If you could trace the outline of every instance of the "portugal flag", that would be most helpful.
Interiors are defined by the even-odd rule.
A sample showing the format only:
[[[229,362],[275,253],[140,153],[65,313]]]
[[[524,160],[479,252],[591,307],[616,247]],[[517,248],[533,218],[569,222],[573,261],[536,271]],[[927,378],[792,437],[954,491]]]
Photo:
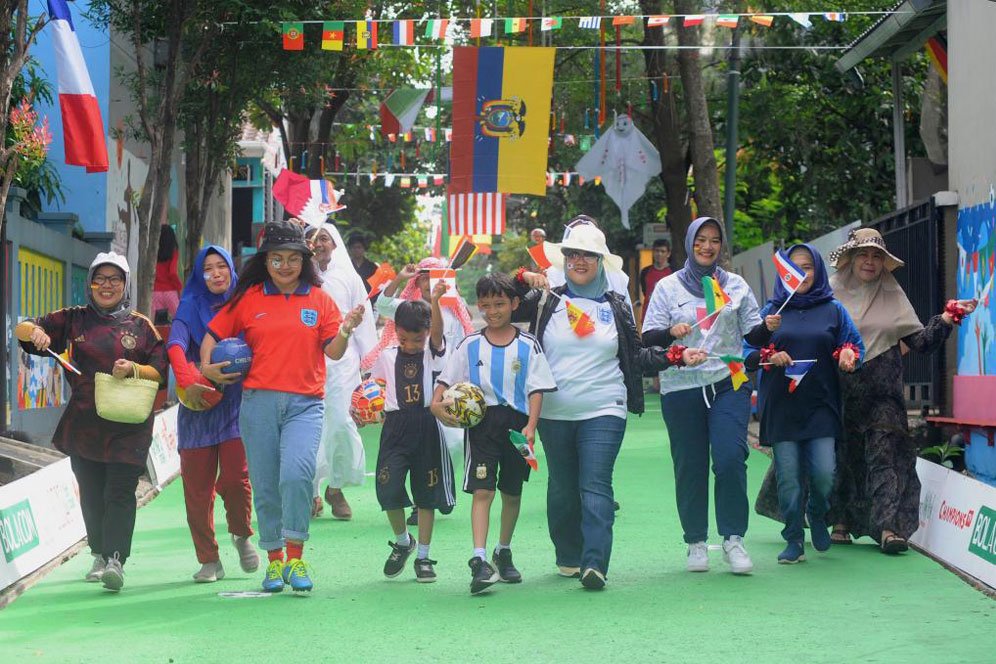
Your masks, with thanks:
[[[294,50],[299,51],[304,50],[304,45],[303,22],[285,22],[282,24],[283,36],[283,50]]]

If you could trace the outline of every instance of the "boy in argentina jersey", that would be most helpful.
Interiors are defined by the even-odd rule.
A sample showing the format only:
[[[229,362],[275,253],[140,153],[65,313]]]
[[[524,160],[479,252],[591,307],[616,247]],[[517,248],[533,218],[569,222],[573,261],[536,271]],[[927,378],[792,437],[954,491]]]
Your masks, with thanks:
[[[385,381],[385,417],[376,467],[376,492],[379,503],[387,515],[396,539],[389,543],[392,550],[384,566],[384,574],[391,579],[401,574],[410,555],[417,549],[414,571],[418,583],[435,582],[434,560],[428,559],[435,509],[451,509],[455,502],[453,471],[449,452],[440,434],[439,424],[428,408],[434,383],[443,366],[444,356],[443,323],[438,299],[446,292],[446,284],[441,282],[432,290],[432,306],[421,300],[400,303],[395,316],[398,345],[385,349],[374,364],[370,378]],[[407,532],[404,509],[412,505],[405,488],[405,476],[408,475],[415,506],[418,510],[418,542]]]
[[[476,288],[479,308],[487,324],[485,328],[469,335],[452,351],[434,393],[431,411],[445,424],[452,425],[456,422],[446,411],[443,392],[455,383],[470,382],[482,389],[487,407],[483,420],[468,431],[465,454],[464,491],[473,495],[472,520],[474,554],[469,563],[472,572],[471,593],[476,595],[500,580],[510,583],[521,583],[521,575],[512,563],[510,544],[520,509],[523,482],[528,480],[529,466],[509,437],[510,431],[519,431],[533,444],[544,392],[556,391],[556,385],[543,351],[535,337],[511,325],[511,313],[519,304],[515,283],[507,274],[493,273],[479,279]],[[502,506],[499,540],[490,564],[485,560],[490,508],[497,488],[501,492]]]

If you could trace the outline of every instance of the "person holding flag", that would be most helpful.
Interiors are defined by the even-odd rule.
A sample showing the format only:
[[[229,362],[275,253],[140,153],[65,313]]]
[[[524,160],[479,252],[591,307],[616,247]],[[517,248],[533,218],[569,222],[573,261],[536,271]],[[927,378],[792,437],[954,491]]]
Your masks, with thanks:
[[[538,427],[549,469],[547,512],[549,533],[555,550],[560,575],[579,579],[586,589],[601,589],[605,586],[611,553],[615,515],[612,476],[626,426],[627,411],[638,414],[644,412],[643,371],[661,371],[673,365],[694,365],[706,360],[704,351],[683,348],[670,355],[662,348],[641,347],[631,309],[622,296],[609,289],[606,264],[618,269],[623,260],[608,250],[603,233],[592,224],[578,226],[560,245],[546,244],[551,262],[564,272],[566,284],[550,290],[545,275],[520,270],[517,278],[521,302],[512,319],[530,322],[530,331],[543,347],[559,390],[546,394]]]
[[[773,448],[779,508],[786,524],[781,533],[788,545],[777,557],[778,564],[792,564],[804,561],[803,472],[807,474],[809,493],[807,513],[813,547],[818,551],[827,551],[831,545],[826,519],[835,471],[835,441],[842,435],[842,414],[838,370],[849,373],[856,369],[864,352],[861,337],[844,306],[834,298],[822,257],[811,245],[798,244],[780,258],[785,261],[787,273],[804,275],[801,281],[780,280],[776,283],[772,298],[761,310],[760,315],[784,310],[781,326],[774,332],[768,345],[760,348],[745,342],[746,365],[752,372],[762,365],[758,384],[761,444]]]
[[[659,376],[663,419],[667,426],[674,465],[678,511],[688,549],[686,568],[696,573],[709,570],[707,547],[710,455],[715,476],[716,527],[723,539],[724,557],[735,574],[750,574],[754,566],[742,542],[748,526],[746,460],[748,455],[747,426],[750,413],[750,389],[739,389],[745,378],[739,358],[744,339],[759,347],[767,344],[782,320],[777,316],[760,317],[756,301],[745,279],[718,266],[725,243],[722,224],[710,217],[700,217],[691,224],[685,237],[686,260],[683,268],[659,281],[648,304],[643,324],[643,344],[669,347],[677,338],[688,346],[706,349],[711,357],[696,368],[662,372]]]
[[[831,537],[836,544],[851,544],[851,536],[872,536],[885,553],[894,554],[908,550],[907,539],[919,528],[920,484],[916,471],[917,449],[909,435],[903,387],[903,347],[925,354],[939,351],[955,326],[976,309],[977,300],[952,300],[924,326],[892,273],[905,264],[887,250],[883,236],[871,228],[853,230],[847,242],[830,253],[830,261],[837,271],[829,281],[835,296],[851,314],[867,348],[860,375],[845,375],[842,382],[844,409],[844,433],[838,441],[838,477],[831,505],[834,527]]]

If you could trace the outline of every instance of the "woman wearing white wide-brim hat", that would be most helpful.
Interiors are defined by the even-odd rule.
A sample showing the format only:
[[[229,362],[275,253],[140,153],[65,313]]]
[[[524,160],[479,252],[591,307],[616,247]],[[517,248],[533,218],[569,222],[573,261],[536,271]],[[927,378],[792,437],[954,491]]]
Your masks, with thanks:
[[[975,310],[976,300],[950,301],[944,312],[931,318],[924,327],[892,272],[905,264],[887,249],[884,239],[876,229],[865,228],[852,231],[847,242],[830,253],[830,262],[837,270],[830,280],[835,298],[845,306],[858,328],[867,349],[861,372],[843,375],[841,381],[844,410],[844,438],[838,439],[836,488],[831,502],[832,540],[837,544],[851,544],[851,536],[872,536],[886,553],[900,553],[908,548],[906,540],[918,529],[920,485],[915,469],[916,449],[909,435],[903,388],[902,345],[921,353],[934,353],[942,347],[956,321]]]
[[[519,270],[520,304],[512,318],[530,322],[530,330],[542,346],[557,384],[557,391],[545,395],[538,428],[549,468],[547,508],[549,530],[561,576],[579,577],[585,588],[600,589],[605,585],[611,551],[614,516],[612,474],[625,431],[627,411],[638,414],[644,411],[642,377],[644,370],[661,371],[673,364],[664,348],[643,348],[637,335],[631,309],[621,295],[609,289],[608,271],[621,269],[622,259],[608,251],[603,233],[591,223],[576,225],[562,243],[549,245],[546,254],[552,265],[564,271],[565,283],[552,289],[544,301],[541,289],[550,287],[545,276]],[[687,348],[680,356],[689,365],[705,360],[705,352]]]
[[[544,243],[544,252],[552,265],[544,272],[551,287],[563,286],[566,282],[563,259],[560,249],[564,242],[568,242],[575,229],[580,229],[583,236],[586,232],[585,227],[590,227],[600,231],[597,222],[592,218],[586,215],[577,215],[565,226],[563,240],[561,244],[548,242]],[[622,296],[632,312],[632,302],[629,291],[629,277],[624,268],[623,258],[610,254],[611,259],[605,261],[604,268],[609,290]]]

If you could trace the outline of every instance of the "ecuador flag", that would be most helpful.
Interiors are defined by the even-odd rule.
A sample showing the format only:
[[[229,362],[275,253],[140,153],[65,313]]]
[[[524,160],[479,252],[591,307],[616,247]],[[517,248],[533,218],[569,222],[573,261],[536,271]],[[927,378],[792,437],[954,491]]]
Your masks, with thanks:
[[[555,49],[536,47],[456,47],[454,51],[453,130],[450,151],[451,193],[495,192],[546,195],[546,169],[548,149],[548,127],[551,103]]]

